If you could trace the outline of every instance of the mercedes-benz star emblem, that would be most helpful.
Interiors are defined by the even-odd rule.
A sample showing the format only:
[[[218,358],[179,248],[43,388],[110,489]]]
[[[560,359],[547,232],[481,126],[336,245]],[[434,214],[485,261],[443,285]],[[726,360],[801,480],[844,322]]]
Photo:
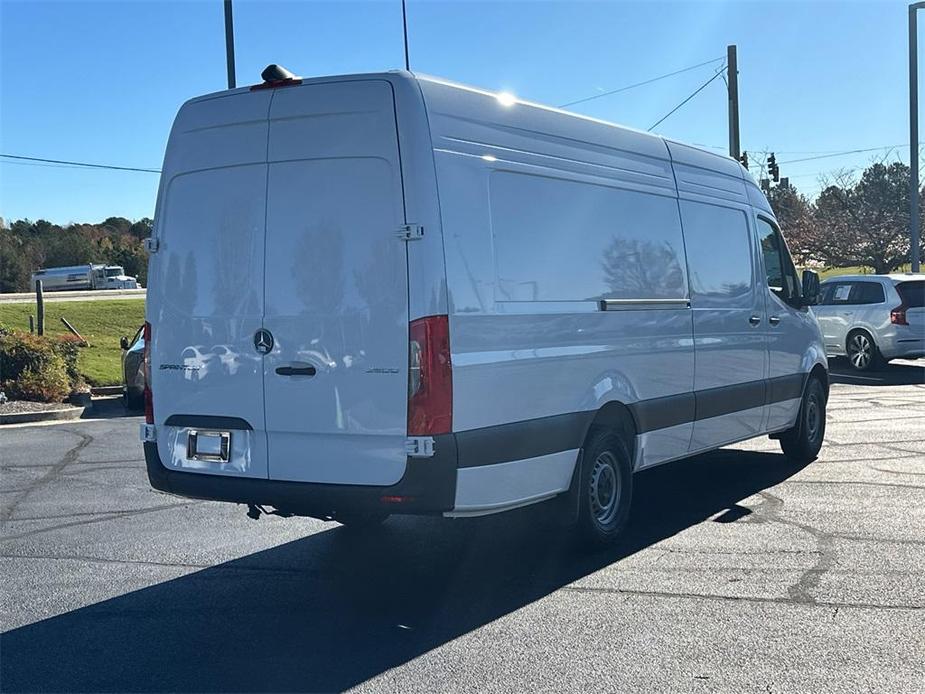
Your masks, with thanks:
[[[265,329],[259,329],[254,336],[254,346],[257,351],[262,354],[268,354],[272,349],[274,345],[274,339],[271,333]]]

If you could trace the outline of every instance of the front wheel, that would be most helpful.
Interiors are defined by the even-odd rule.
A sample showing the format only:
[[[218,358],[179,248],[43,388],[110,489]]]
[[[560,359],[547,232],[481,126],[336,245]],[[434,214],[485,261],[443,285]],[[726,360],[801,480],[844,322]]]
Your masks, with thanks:
[[[807,385],[803,397],[797,421],[793,428],[783,433],[780,438],[780,443],[783,453],[791,460],[796,463],[807,463],[816,459],[823,443],[826,424],[826,394],[823,386],[819,379],[811,378]]]
[[[600,547],[613,543],[620,535],[627,523],[631,506],[633,486],[632,464],[625,443],[618,435],[608,431],[592,431],[583,450],[581,475],[579,481],[579,506],[578,529],[581,537],[588,545]]]

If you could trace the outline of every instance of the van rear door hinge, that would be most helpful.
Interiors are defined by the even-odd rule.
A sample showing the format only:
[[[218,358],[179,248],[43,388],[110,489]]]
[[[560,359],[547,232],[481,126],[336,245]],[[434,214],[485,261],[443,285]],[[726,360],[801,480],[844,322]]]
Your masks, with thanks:
[[[418,458],[433,457],[435,452],[435,442],[433,437],[428,436],[424,437],[408,437],[405,444],[406,454],[410,457]]]
[[[144,239],[144,246],[145,250],[149,253],[154,253],[158,251],[159,247],[159,240],[155,237],[154,237]]]
[[[397,235],[401,240],[407,241],[421,239],[424,234],[424,229],[422,225],[414,224],[405,224],[400,226]]]

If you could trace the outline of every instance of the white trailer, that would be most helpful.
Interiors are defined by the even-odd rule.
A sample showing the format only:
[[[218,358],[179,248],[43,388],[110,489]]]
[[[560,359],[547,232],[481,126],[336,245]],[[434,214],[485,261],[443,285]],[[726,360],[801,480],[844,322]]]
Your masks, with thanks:
[[[136,277],[126,276],[123,266],[96,264],[39,269],[32,274],[32,287],[36,281],[41,279],[44,291],[83,290],[132,289],[138,288]]]

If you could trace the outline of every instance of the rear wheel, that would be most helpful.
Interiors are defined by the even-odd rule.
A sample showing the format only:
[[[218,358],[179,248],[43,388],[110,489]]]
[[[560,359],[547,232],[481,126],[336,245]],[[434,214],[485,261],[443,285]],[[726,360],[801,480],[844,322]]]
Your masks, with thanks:
[[[616,541],[627,524],[632,498],[633,481],[631,461],[624,441],[617,434],[604,430],[590,432],[583,452],[581,474],[579,480],[579,505],[578,528],[582,540],[592,546],[605,546]]]
[[[852,368],[857,371],[869,371],[878,367],[881,361],[881,357],[874,341],[870,334],[862,330],[857,330],[848,335],[846,349],[849,362]]]
[[[824,437],[826,424],[826,394],[823,386],[819,379],[811,378],[807,385],[803,397],[797,421],[793,428],[783,433],[780,437],[780,443],[783,453],[792,461],[798,463],[807,463],[816,459],[821,448]]]

